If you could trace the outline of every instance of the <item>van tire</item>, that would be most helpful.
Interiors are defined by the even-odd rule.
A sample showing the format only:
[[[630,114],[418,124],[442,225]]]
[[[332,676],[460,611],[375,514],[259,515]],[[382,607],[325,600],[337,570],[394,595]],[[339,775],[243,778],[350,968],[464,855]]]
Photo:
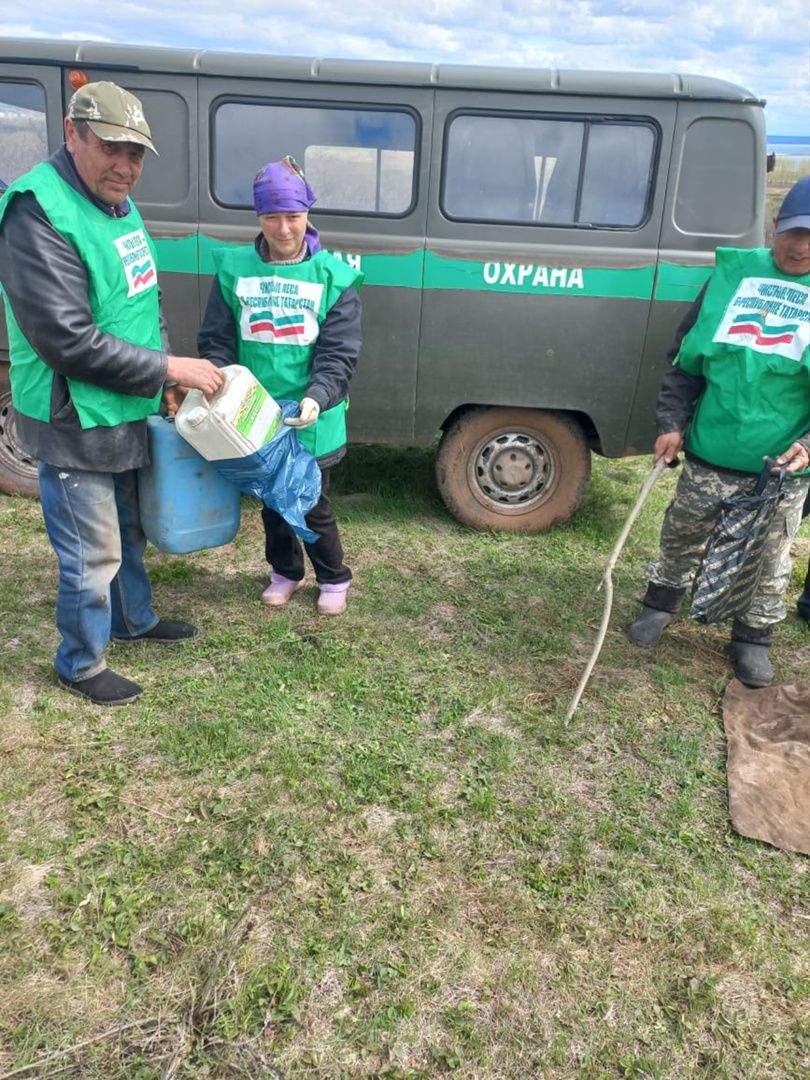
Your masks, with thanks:
[[[562,412],[512,407],[472,407],[457,416],[445,430],[440,443],[436,464],[437,483],[445,505],[458,520],[473,528],[532,533],[544,531],[571,516],[580,504],[586,492],[590,474],[590,453],[582,428],[570,417]]]
[[[17,437],[16,418],[12,404],[10,389],[0,381],[0,491],[10,494],[38,497],[39,493],[38,475],[36,462],[26,455]]]

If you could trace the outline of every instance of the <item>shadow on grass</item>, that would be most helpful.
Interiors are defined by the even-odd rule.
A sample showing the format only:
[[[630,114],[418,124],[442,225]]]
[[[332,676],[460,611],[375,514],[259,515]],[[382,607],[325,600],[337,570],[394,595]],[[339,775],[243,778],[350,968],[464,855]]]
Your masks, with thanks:
[[[356,505],[376,516],[385,515],[397,518],[422,514],[433,516],[437,514],[447,517],[448,522],[454,521],[444,507],[436,485],[435,470],[436,448],[395,447],[376,445],[353,445],[332,474],[332,492],[341,511]]]

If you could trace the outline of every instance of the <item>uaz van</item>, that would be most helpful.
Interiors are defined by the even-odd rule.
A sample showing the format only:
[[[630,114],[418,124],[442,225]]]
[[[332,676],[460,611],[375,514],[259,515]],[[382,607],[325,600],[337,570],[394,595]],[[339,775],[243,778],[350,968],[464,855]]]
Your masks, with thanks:
[[[60,146],[66,101],[83,81],[114,80],[141,98],[161,157],[149,159],[134,196],[158,247],[161,284],[175,352],[192,355],[218,245],[250,242],[258,229],[251,201],[251,180],[261,164],[290,153],[301,163],[318,198],[312,217],[327,248],[363,271],[364,347],[351,393],[348,434],[355,441],[428,446],[440,434],[436,477],[446,505],[460,520],[474,527],[536,531],[568,517],[582,500],[589,478],[591,450],[610,457],[650,451],[654,436],[653,409],[666,351],[678,323],[709,272],[715,247],[762,244],[766,161],[762,102],[741,87],[704,77],[327,60],[8,39],[0,41],[0,179],[7,183]],[[0,366],[0,486],[7,491],[35,491],[37,475],[17,444],[5,364]],[[0,360],[9,358],[3,333]]]

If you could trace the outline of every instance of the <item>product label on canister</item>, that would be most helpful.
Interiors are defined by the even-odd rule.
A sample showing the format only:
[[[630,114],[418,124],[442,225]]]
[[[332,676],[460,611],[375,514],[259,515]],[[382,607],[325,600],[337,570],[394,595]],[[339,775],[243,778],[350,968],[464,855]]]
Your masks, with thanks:
[[[277,431],[281,420],[281,412],[278,405],[258,382],[248,392],[241,403],[233,422],[235,428],[240,434],[257,448],[268,442]]]

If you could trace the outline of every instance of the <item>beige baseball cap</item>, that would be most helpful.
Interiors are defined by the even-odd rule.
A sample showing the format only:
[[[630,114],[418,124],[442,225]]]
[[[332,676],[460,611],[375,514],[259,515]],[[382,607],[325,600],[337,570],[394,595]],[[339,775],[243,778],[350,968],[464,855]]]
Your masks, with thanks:
[[[90,128],[99,139],[109,142],[130,142],[142,145],[157,155],[140,100],[136,96],[111,82],[101,81],[86,84],[76,91],[68,104],[67,117],[74,121],[86,121]]]

